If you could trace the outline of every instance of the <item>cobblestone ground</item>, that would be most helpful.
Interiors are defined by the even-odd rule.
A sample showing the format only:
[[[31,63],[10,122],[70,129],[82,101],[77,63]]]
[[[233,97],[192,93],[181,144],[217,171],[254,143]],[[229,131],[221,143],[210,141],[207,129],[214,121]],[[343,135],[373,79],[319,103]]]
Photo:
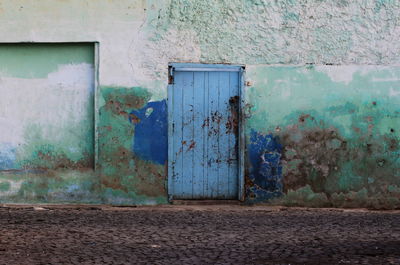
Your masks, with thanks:
[[[231,206],[174,206],[129,208],[74,206],[35,208],[34,207],[0,207],[0,264],[400,264],[400,211],[375,212],[364,210],[310,209]]]

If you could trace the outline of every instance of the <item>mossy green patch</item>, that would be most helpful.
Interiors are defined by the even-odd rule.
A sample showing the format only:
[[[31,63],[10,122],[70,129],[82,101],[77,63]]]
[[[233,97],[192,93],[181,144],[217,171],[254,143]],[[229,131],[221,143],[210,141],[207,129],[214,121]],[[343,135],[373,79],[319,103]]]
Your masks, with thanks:
[[[16,158],[16,165],[20,168],[40,168],[45,169],[68,168],[93,168],[94,146],[93,120],[84,120],[80,122],[72,124],[64,124],[60,129],[50,123],[45,129],[42,125],[32,124],[26,125],[25,133],[24,137],[25,143],[17,149]],[[58,137],[50,139],[45,136],[44,129],[46,132],[51,131],[58,134]]]
[[[1,183],[0,181],[0,192],[2,192],[9,191],[11,187],[11,186],[10,182],[6,181],[2,181]]]
[[[85,170],[57,169],[59,170],[35,170],[8,172],[1,172],[0,177],[4,183],[9,183],[9,189],[2,194],[1,202],[18,203],[101,203],[101,193],[99,180],[94,171],[89,169]]]

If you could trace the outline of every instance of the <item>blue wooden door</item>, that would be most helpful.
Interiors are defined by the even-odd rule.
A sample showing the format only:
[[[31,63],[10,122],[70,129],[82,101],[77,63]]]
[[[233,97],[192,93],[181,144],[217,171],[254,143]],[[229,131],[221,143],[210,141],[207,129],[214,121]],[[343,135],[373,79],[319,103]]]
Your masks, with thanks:
[[[241,67],[219,68],[209,68],[203,67],[180,67],[173,68],[173,83],[169,89],[169,123],[170,127],[169,134],[169,194],[171,199],[238,199],[239,171],[238,141],[239,129],[239,94]]]

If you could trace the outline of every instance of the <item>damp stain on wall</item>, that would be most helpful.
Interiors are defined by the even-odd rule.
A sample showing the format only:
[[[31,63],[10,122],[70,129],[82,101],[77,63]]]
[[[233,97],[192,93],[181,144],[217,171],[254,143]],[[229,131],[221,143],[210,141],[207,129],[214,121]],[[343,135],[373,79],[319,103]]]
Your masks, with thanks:
[[[165,203],[167,199],[165,188],[166,168],[162,161],[163,157],[139,146],[135,146],[136,137],[148,137],[142,140],[150,139],[147,133],[151,130],[150,122],[147,118],[156,120],[166,113],[163,113],[165,102],[148,102],[152,96],[146,89],[138,87],[131,88],[117,87],[102,87],[101,92],[102,98],[99,116],[100,120],[99,129],[99,167],[101,184],[103,189],[103,200],[108,203],[121,204],[144,204]],[[162,127],[158,132],[163,134]],[[160,118],[162,124],[167,123]],[[148,108],[152,108],[151,112]]]
[[[393,92],[398,83],[399,68],[394,67],[390,68],[364,67],[326,67],[321,68],[307,67],[267,67],[259,72],[260,76],[254,76],[255,86],[259,83],[262,89],[253,88],[249,95],[249,101],[254,104],[251,111],[252,115],[247,122],[248,130],[252,136],[247,140],[250,160],[250,177],[254,173],[254,169],[260,169],[265,160],[261,159],[263,154],[270,152],[272,145],[260,144],[265,142],[280,143],[280,163],[282,167],[282,196],[269,200],[273,203],[303,206],[367,207],[380,208],[396,208],[400,200],[398,189],[400,183],[399,174],[400,165],[398,161],[399,149],[398,119],[399,113],[396,107],[398,94]],[[258,149],[254,147],[255,143],[263,148]],[[262,81],[268,75],[268,82]],[[250,192],[249,201],[253,199]],[[266,172],[271,172],[268,166]],[[346,76],[345,71],[351,74]]]

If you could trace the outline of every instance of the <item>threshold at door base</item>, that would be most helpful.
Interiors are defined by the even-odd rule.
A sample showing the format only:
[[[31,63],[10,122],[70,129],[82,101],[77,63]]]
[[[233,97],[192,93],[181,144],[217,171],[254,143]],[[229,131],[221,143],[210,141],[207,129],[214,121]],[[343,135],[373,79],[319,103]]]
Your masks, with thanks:
[[[170,202],[174,205],[241,205],[242,203],[241,201],[237,200],[173,200]]]

